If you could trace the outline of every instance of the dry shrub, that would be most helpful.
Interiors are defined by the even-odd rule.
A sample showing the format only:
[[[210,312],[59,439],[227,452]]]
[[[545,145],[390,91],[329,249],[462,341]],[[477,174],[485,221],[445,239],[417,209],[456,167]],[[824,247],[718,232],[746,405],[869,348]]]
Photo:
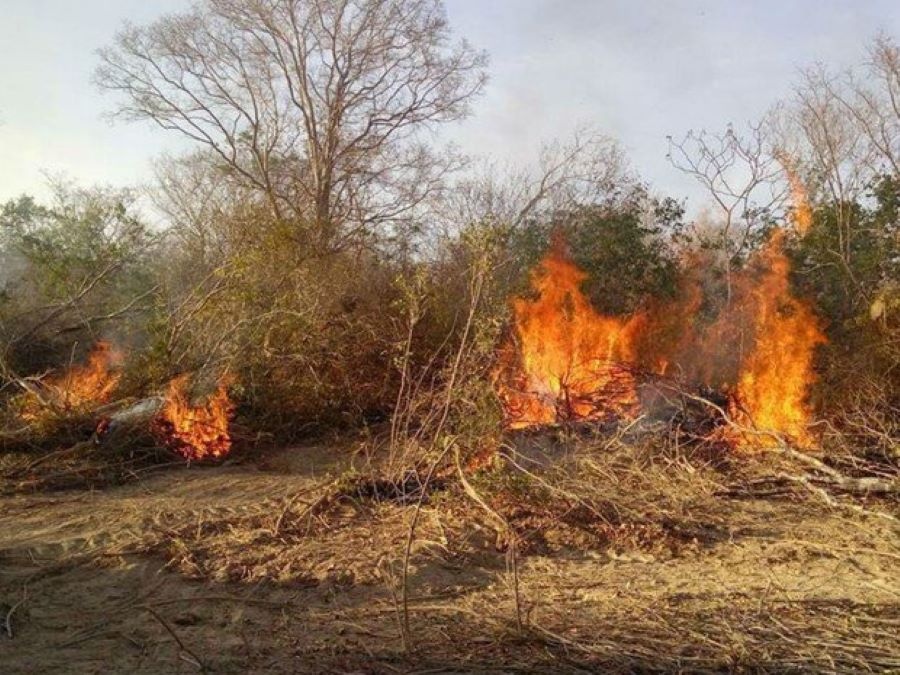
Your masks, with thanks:
[[[409,469],[427,475],[447,475],[452,469],[452,460],[457,452],[471,457],[494,449],[499,441],[502,417],[499,404],[491,383],[503,314],[497,303],[498,291],[497,260],[500,254],[499,239],[495,228],[473,226],[444,248],[445,258],[417,266],[414,273],[396,283],[401,292],[395,307],[400,318],[392,365],[397,376],[388,432],[371,440],[365,450],[371,469],[391,480],[401,480]]]
[[[501,448],[499,468],[483,473],[473,481],[494,509],[505,518],[526,550],[570,545],[582,549],[612,546],[656,551],[664,549],[674,552],[684,546],[718,540],[726,513],[715,496],[723,480],[704,448],[687,449],[669,441],[665,435],[623,428],[612,431],[573,435],[565,431],[514,434]]]
[[[900,477],[900,326],[895,315],[892,325],[886,318],[880,324],[867,317],[853,322],[851,328],[844,327],[840,335],[822,350],[820,371],[823,375],[813,394],[824,419],[817,426],[821,436],[821,445],[829,461],[843,465],[850,473]]]
[[[287,438],[314,429],[353,424],[384,415],[392,399],[390,359],[396,324],[392,310],[398,267],[369,251],[356,248],[322,254],[311,252],[300,237],[302,230],[291,224],[271,222],[255,210],[231,215],[225,235],[226,243],[208,269],[192,269],[192,254],[186,254],[168,280],[166,318],[160,337],[164,345],[156,351],[170,368],[227,370],[237,377],[236,394],[243,400],[242,415],[252,426]]]
[[[80,411],[76,413],[55,412],[49,411],[38,420],[33,422],[25,422],[20,415],[15,400],[0,411],[0,450],[11,452],[33,453],[64,448],[89,439],[95,430],[97,423],[97,417],[89,412]]]
[[[871,475],[900,478],[900,394],[887,377],[866,376],[858,376],[858,381],[842,395],[823,430],[822,445],[830,462],[847,467],[851,473],[858,475]]]
[[[359,259],[341,257],[308,265],[308,269],[297,273],[292,282],[295,288],[277,300],[277,306],[263,311],[248,343],[236,359],[236,367],[241,372],[254,417],[269,430],[306,426],[316,428],[354,425],[383,418],[389,409],[395,384],[390,361],[396,330],[390,300],[395,293],[389,268],[363,256]]]

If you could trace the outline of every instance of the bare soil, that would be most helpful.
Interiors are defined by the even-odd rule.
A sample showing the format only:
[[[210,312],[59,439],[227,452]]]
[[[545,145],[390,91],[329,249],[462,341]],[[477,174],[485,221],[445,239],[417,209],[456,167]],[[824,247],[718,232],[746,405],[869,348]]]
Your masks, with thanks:
[[[900,532],[896,521],[817,500],[721,497],[722,518],[679,546],[618,545],[580,548],[568,537],[544,531],[540,550],[523,551],[515,563],[478,509],[467,509],[451,494],[434,496],[423,508],[411,556],[408,640],[401,639],[398,605],[400,568],[414,504],[360,499],[328,500],[347,465],[345,448],[324,446],[286,449],[264,462],[167,470],[133,483],[101,489],[9,494],[0,498],[0,671],[7,673],[216,673],[575,672],[729,671],[734,672],[900,672]]]

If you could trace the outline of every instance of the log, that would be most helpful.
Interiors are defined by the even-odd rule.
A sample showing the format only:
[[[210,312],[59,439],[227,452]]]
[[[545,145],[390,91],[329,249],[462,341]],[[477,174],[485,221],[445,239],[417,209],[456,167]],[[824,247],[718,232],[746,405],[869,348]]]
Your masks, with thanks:
[[[100,421],[94,434],[93,440],[96,445],[103,447],[108,447],[124,445],[139,445],[145,447],[159,445],[154,436],[152,423],[163,407],[165,400],[162,396],[152,396],[138,401],[130,406],[119,410]]]

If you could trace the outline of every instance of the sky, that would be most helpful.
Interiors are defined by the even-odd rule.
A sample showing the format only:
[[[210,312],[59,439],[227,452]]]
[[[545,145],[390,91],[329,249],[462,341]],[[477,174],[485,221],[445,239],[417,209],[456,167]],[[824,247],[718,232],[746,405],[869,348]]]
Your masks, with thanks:
[[[491,54],[490,81],[472,116],[444,133],[467,153],[513,164],[534,160],[542,141],[569,137],[578,125],[587,124],[621,141],[635,170],[660,193],[690,198],[695,206],[702,198],[698,188],[666,162],[666,135],[680,136],[690,129],[722,129],[729,121],[737,126],[760,117],[775,101],[788,96],[801,68],[819,61],[837,69],[861,62],[867,42],[881,31],[900,40],[900,1],[884,0],[444,0],[455,33]],[[152,180],[152,160],[163,152],[178,153],[190,147],[181,138],[147,124],[112,122],[106,117],[114,101],[91,84],[97,49],[108,44],[124,20],[139,24],[190,6],[190,0],[0,0],[0,203],[24,193],[46,196],[46,175],[67,177],[82,184],[139,185]]]

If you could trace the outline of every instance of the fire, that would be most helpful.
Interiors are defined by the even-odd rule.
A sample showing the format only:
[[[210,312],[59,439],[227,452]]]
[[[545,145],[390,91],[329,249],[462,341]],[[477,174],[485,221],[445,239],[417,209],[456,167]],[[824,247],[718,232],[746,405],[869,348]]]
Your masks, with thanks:
[[[816,346],[826,340],[812,307],[792,295],[789,282],[790,262],[783,251],[784,231],[776,231],[748,269],[735,276],[734,301],[704,328],[694,321],[703,301],[699,280],[688,273],[678,297],[671,301],[653,300],[628,317],[616,318],[597,313],[580,289],[587,275],[570,260],[560,245],[554,246],[531,275],[532,298],[513,299],[514,337],[502,349],[495,384],[510,429],[519,429],[579,420],[603,421],[633,416],[639,406],[637,372],[675,377],[691,388],[702,384],[732,401],[731,415],[741,425],[761,433],[730,436],[734,444],[754,446],[771,433],[806,448],[813,442],[808,430],[812,414],[807,398],[815,377],[813,362]],[[652,405],[652,396],[642,396],[643,403]]]
[[[745,416],[757,430],[773,432],[791,438],[799,447],[808,447],[812,441],[808,429],[812,414],[807,401],[808,392],[815,379],[813,359],[816,346],[827,341],[810,306],[792,296],[789,285],[790,264],[783,251],[784,231],[777,230],[760,253],[759,260],[762,275],[751,291],[756,314],[753,347],[742,365],[737,385],[738,420]]]
[[[777,229],[747,268],[733,275],[733,295],[710,322],[697,319],[705,298],[698,270],[706,264],[697,251],[685,260],[686,273],[675,299],[649,299],[641,310],[627,317],[609,317],[596,312],[580,289],[587,275],[569,259],[558,240],[530,277],[534,297],[513,299],[515,337],[502,350],[495,384],[510,428],[518,429],[573,420],[603,420],[633,416],[640,404],[653,406],[653,388],[642,385],[639,404],[637,373],[675,378],[691,388],[701,385],[729,400],[731,417],[754,433],[728,435],[735,445],[759,446],[762,438],[776,436],[807,448],[814,441],[808,429],[813,415],[807,396],[816,379],[813,364],[816,346],[827,341],[812,306],[794,296],[789,285],[790,262],[784,252],[785,230]],[[796,232],[802,236],[811,229],[812,213],[806,190],[788,155],[779,156],[789,182],[793,203],[792,216]]]
[[[808,232],[812,224],[813,215],[806,188],[796,169],[796,164],[788,155],[781,153],[778,158],[784,168],[790,190],[793,207],[793,221],[797,233],[802,236]]]
[[[37,421],[52,413],[72,414],[83,413],[107,402],[118,385],[122,374],[116,370],[123,360],[123,354],[108,341],[98,341],[88,356],[86,363],[72,367],[60,375],[46,378],[39,383],[37,392],[28,392],[23,399],[20,415],[25,420],[31,422]]]
[[[497,379],[498,392],[505,409],[509,428],[518,429],[570,420],[602,420],[614,416],[628,415],[637,404],[635,380],[626,364],[633,360],[632,324],[627,320],[604,316],[595,311],[579,287],[586,276],[567,256],[560,245],[555,245],[532,274],[531,285],[536,297],[532,299],[518,298],[512,301],[517,342],[506,347]]]
[[[172,380],[169,385],[164,405],[155,425],[156,430],[166,446],[192,461],[213,458],[221,458],[229,453],[232,443],[229,431],[229,426],[234,407],[227,390],[229,383],[228,377],[220,380],[214,393],[204,402],[194,406],[189,393],[190,383],[188,375],[182,375]]]

